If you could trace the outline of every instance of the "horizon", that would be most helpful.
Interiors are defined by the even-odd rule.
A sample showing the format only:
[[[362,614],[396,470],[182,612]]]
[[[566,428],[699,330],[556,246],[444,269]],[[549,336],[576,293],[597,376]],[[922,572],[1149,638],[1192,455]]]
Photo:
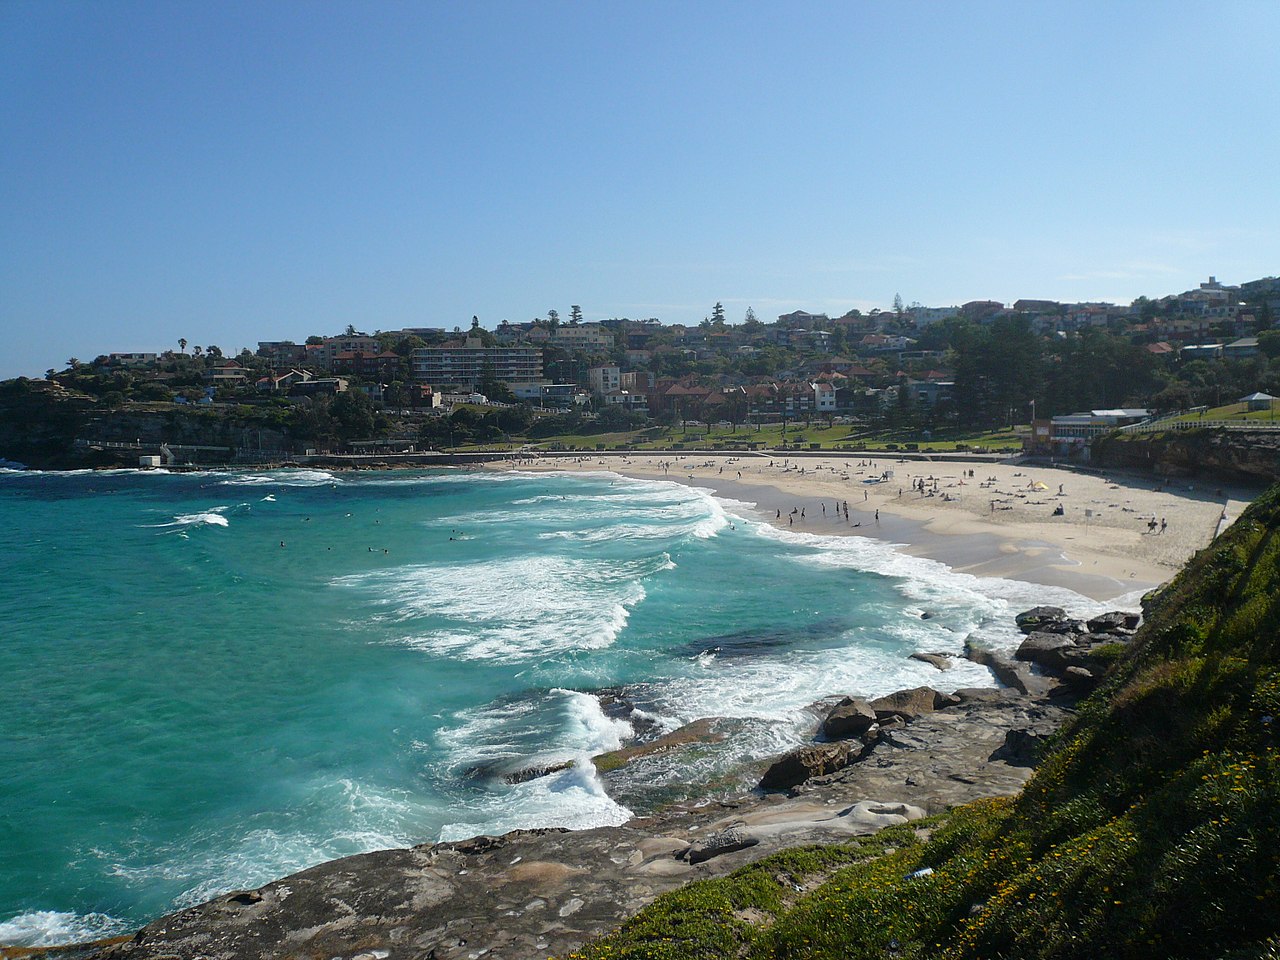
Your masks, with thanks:
[[[0,222],[0,315],[9,334],[0,377],[31,376],[103,353],[173,349],[180,337],[225,351],[346,328],[467,327],[475,314],[487,330],[581,305],[586,323],[620,316],[696,326],[719,300],[735,325],[750,305],[764,323],[795,309],[834,316],[902,301],[942,307],[982,299],[1128,302],[1191,290],[1212,275],[1229,285],[1280,273],[1279,185],[1269,168],[1280,138],[1258,107],[1280,96],[1268,48],[1280,24],[1280,6],[1256,2],[936,6],[871,4],[851,9],[716,3],[632,8],[486,3],[457,8],[332,3],[320,17],[299,6],[118,4],[13,2],[0,7],[0,96],[11,133],[0,146],[5,201]]]

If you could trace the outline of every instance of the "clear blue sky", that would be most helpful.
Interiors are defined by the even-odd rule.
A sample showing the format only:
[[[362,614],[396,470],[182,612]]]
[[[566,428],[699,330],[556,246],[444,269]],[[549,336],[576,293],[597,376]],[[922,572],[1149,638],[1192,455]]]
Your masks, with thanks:
[[[617,315],[696,323],[721,299],[734,323],[750,304],[764,320],[795,308],[832,312],[889,305],[894,295],[932,305],[1024,297],[1123,301],[1187,289],[1212,273],[1227,283],[1280,273],[1279,3],[1090,3],[462,2],[90,2],[3,0],[0,12],[0,376],[29,375],[112,350],[175,350],[178,338],[226,350],[338,330],[467,325],[475,313],[488,328],[580,304],[588,320]]]

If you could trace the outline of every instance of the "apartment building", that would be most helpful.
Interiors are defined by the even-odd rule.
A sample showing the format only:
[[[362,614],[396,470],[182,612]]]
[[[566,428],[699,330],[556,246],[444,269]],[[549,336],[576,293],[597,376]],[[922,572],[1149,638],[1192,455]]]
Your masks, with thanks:
[[[485,347],[479,337],[467,337],[465,341],[434,347],[416,348],[411,355],[411,373],[414,381],[434,385],[456,385],[467,390],[473,390],[487,374],[507,383],[540,381],[543,376],[541,349],[529,346],[507,346]]]

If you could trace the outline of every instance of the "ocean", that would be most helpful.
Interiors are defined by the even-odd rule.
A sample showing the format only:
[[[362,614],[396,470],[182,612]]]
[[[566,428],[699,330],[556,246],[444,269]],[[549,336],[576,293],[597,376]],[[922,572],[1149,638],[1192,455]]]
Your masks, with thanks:
[[[750,788],[767,758],[809,738],[816,719],[805,707],[831,694],[877,695],[925,683],[944,690],[993,683],[987,670],[960,659],[946,673],[907,657],[913,651],[959,653],[972,633],[1000,647],[1016,645],[1015,612],[1048,601],[1088,615],[1103,607],[1069,591],[1005,580],[978,580],[871,539],[823,537],[774,529],[754,509],[675,482],[631,480],[610,473],[358,472],[293,470],[269,472],[0,472],[0,617],[0,695],[0,944],[42,945],[113,935],[229,890],[251,888],[322,861],[371,850],[539,826],[587,827],[620,823],[703,782],[725,792]],[[604,789],[589,757],[705,717],[732,718],[738,733],[694,762],[652,758]],[[574,766],[515,784],[519,770],[567,762]]]

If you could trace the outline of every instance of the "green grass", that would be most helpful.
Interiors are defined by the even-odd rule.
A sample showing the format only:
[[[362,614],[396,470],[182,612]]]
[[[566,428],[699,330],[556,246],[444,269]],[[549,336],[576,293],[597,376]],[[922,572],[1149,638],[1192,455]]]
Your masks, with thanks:
[[[1280,402],[1273,402],[1274,409],[1250,411],[1245,403],[1233,403],[1205,410],[1203,414],[1197,413],[1186,414],[1170,419],[1177,422],[1188,422],[1232,420],[1257,421],[1267,421],[1280,420]]]
[[[487,443],[451,448],[460,451],[473,450],[518,449],[526,444],[541,450],[593,451],[626,449],[644,452],[679,450],[732,450],[755,444],[762,449],[811,449],[814,443],[821,450],[840,453],[879,452],[883,453],[976,451],[983,452],[1012,452],[1020,449],[1021,433],[1008,430],[925,439],[916,431],[878,431],[873,433],[858,425],[836,425],[828,428],[824,422],[816,420],[806,427],[803,422],[788,423],[785,434],[780,424],[742,425],[736,427],[651,427],[635,431],[598,434],[565,434],[531,440],[515,440],[509,444]]]
[[[1275,958],[1280,940],[1280,535],[1279,485],[1257,500],[1232,527],[1147,604],[1148,619],[1127,651],[1109,650],[1110,674],[1058,737],[1022,794],[1015,798],[974,802],[932,820],[894,829],[859,843],[779,853],[721,879],[702,881],[665,895],[614,933],[583,948],[575,957],[680,960],[795,958],[966,958]]]

